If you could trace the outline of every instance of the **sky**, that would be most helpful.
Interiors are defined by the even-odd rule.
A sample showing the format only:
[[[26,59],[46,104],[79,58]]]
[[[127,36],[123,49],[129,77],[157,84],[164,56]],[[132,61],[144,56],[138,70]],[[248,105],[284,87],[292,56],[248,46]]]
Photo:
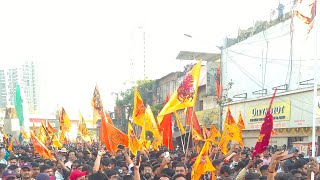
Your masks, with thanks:
[[[99,86],[105,108],[109,110],[113,109],[115,97],[111,92],[119,92],[129,86],[131,81],[143,77],[145,67],[146,76],[150,79],[157,79],[173,71],[181,71],[186,61],[175,60],[180,50],[204,49],[215,51],[217,46],[221,45],[224,37],[233,36],[237,33],[239,27],[243,28],[251,26],[255,20],[269,19],[271,10],[276,8],[279,0],[215,0],[201,1],[175,0],[149,1],[145,0],[91,1],[77,0],[31,1],[0,1],[0,58],[1,66],[9,66],[24,61],[36,61],[39,68],[39,81],[41,113],[53,112],[59,106],[64,106],[67,112],[76,117],[79,111],[83,111],[85,116],[92,112],[90,102],[95,84]],[[192,38],[183,35],[188,33]]]

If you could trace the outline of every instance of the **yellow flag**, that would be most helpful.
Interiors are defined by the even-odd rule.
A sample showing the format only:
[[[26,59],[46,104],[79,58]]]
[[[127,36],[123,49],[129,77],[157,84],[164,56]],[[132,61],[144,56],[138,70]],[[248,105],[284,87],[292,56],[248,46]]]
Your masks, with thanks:
[[[148,149],[149,151],[150,146],[147,147],[146,136],[145,126],[142,126],[140,137],[139,142],[141,150],[143,147],[144,147]],[[151,145],[151,142],[150,143]]]
[[[61,130],[65,131],[70,132],[71,126],[71,122],[67,114],[66,113],[65,109],[62,107],[60,114],[59,123],[60,121],[60,130]]]
[[[238,118],[238,121],[237,126],[241,129],[245,129],[245,125],[241,114],[241,111]]]
[[[155,119],[151,109],[149,105],[148,105],[145,112],[145,129],[151,132],[152,132],[155,137],[160,138],[160,134],[158,129],[158,125]]]
[[[27,132],[23,131],[25,130],[20,130],[21,133],[23,138],[26,140],[29,139]]]
[[[186,132],[180,120],[179,116],[175,110],[174,112],[173,112],[176,118],[176,122],[178,127],[182,134],[185,134]]]
[[[211,125],[210,130],[210,135],[208,139],[210,142],[217,144],[216,139],[216,137],[221,137],[221,134],[219,130],[213,125]]]
[[[65,133],[66,132],[62,130],[61,132],[60,130],[59,141],[59,142],[66,143],[67,143],[67,139]]]
[[[53,147],[58,148],[62,148],[63,146],[55,135],[53,135],[52,144]]]
[[[80,118],[78,128],[78,130],[82,137],[83,136],[85,137],[88,136],[88,131],[86,125],[86,124],[83,117],[81,113],[79,113]]]
[[[192,137],[194,140],[198,140],[202,141],[203,139],[199,133],[193,128],[191,126],[192,132]]]
[[[210,146],[210,142],[207,140],[204,145],[194,164],[193,169],[191,175],[192,173],[192,180],[199,180],[202,174],[209,171],[215,171],[215,169],[210,160],[208,156],[209,146]]]
[[[183,81],[176,91],[173,94],[165,105],[161,111],[158,116],[158,121],[160,124],[164,116],[165,115],[184,108],[189,107],[194,107],[195,103],[196,103],[197,95],[201,65],[202,61],[199,61],[192,69],[191,71],[187,73],[183,80]]]
[[[146,109],[144,105],[143,101],[139,92],[137,88],[137,86],[134,91],[134,107],[132,116],[133,118],[133,122],[138,125],[141,126],[145,125],[144,124],[145,118],[145,111]]]
[[[136,136],[132,126],[130,122],[128,124],[128,134],[129,144],[129,148],[133,155],[136,156],[136,152],[140,150],[140,145],[138,140]]]
[[[230,140],[234,140],[239,142],[240,146],[244,147],[243,146],[243,142],[241,130],[238,128],[236,124],[232,124],[232,125],[225,124],[225,127],[219,143],[219,147],[221,148],[221,152],[224,152],[222,153],[227,154],[227,145]]]

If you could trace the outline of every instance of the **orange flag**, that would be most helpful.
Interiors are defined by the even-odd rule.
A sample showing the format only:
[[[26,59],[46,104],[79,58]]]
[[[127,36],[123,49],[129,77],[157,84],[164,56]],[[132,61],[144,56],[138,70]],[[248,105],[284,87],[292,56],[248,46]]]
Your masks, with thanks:
[[[8,150],[9,152],[13,150],[13,140],[12,137],[9,143]]]
[[[190,108],[187,108],[187,118],[186,123],[187,125],[191,125],[192,124],[193,128],[200,134],[202,134],[201,128],[199,122],[195,113],[196,112],[194,112],[192,107],[188,107]],[[192,119],[192,122],[191,121]]]
[[[31,139],[31,141],[34,147],[36,152],[37,152],[45,158],[48,159],[53,160],[57,160],[54,157],[44,144],[41,142],[39,140],[33,133],[34,132],[30,131]]]
[[[136,152],[140,150],[140,145],[138,140],[136,136],[132,126],[130,122],[128,122],[128,134],[129,144],[129,148],[133,155],[136,156]]]
[[[204,139],[208,139],[210,136],[210,132],[203,123],[202,126],[203,137]]]
[[[172,95],[169,100],[163,108],[158,115],[158,122],[161,123],[164,116],[164,115],[169,114],[180,109],[183,109],[187,107],[194,107],[194,106],[196,102],[198,89],[199,79],[202,61],[199,61],[192,69],[191,71],[187,73],[183,80],[183,81],[176,91]]]
[[[100,141],[102,141],[106,146],[107,150],[113,153],[117,150],[118,143],[119,144],[121,144],[127,147],[128,147],[129,143],[128,136],[118,129],[112,125],[108,123],[104,117],[103,116],[101,120],[100,137]]]
[[[225,124],[232,125],[232,124],[236,124],[234,119],[231,114],[230,108],[228,106],[227,116],[226,114]]]
[[[176,118],[176,122],[178,127],[182,134],[185,134],[186,132],[186,131],[183,126],[180,120],[179,116],[176,111],[174,112],[173,112]]]
[[[210,172],[215,171],[215,169],[211,162],[211,161],[208,156],[209,149],[210,143],[209,141],[206,141],[203,147],[194,164],[193,169],[191,173],[191,179],[194,180],[199,180],[202,174],[204,174],[209,171]]]
[[[83,137],[88,136],[88,132],[85,121],[81,113],[79,113],[80,118],[78,127],[78,131]]]
[[[145,111],[146,109],[144,105],[143,101],[139,92],[137,88],[137,86],[134,91],[134,107],[132,116],[133,118],[133,122],[138,125],[141,126],[145,125],[144,124],[145,118]]]
[[[245,126],[241,113],[240,114],[238,120],[237,126],[241,129],[245,129]]]
[[[203,140],[203,138],[194,128],[190,128],[192,129],[192,138],[195,140]]]
[[[53,128],[49,122],[47,122],[47,128],[49,132],[49,134],[55,134],[53,133],[57,132],[57,130]]]
[[[162,132],[162,144],[172,150],[174,150],[172,139],[172,115],[170,114],[168,114],[164,116],[163,120],[159,126],[159,128]],[[167,94],[166,101],[166,103],[169,99],[169,96]]]

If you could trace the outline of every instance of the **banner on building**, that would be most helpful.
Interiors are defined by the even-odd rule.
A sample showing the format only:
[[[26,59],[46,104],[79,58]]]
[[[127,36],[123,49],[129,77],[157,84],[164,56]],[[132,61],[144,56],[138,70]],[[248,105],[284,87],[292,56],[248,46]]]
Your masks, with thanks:
[[[285,121],[290,120],[291,108],[291,102],[289,101],[282,101],[284,102],[279,102],[273,103],[271,110],[271,114],[273,115],[274,119],[274,121]],[[268,108],[269,104],[263,104],[265,105],[260,105],[248,108],[248,117],[246,118],[249,124],[250,123],[259,123],[263,122],[265,116]]]

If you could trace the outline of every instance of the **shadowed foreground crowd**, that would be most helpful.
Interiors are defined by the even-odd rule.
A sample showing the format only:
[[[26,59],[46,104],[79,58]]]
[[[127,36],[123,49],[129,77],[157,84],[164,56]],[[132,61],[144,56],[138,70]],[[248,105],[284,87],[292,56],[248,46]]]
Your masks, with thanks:
[[[137,159],[130,154],[127,149],[118,149],[116,153],[112,155],[96,145],[88,147],[77,144],[71,144],[59,150],[52,150],[56,160],[43,159],[36,153],[31,145],[14,147],[12,151],[8,152],[6,148],[2,147],[0,153],[0,178],[6,180],[13,180],[18,179],[55,180],[108,180],[141,180],[178,180],[191,179],[191,172],[198,153],[189,150],[186,154],[180,149],[174,151],[168,150],[162,146],[159,151],[141,152],[140,163],[137,163]],[[218,148],[212,147],[209,153],[209,157],[216,170],[202,175],[201,179],[240,180],[261,180],[265,179],[288,180],[294,180],[311,179],[311,173],[315,173],[315,179],[320,179],[318,159],[310,157],[310,152],[307,154],[300,153],[297,149],[290,148],[288,152],[286,147],[271,147],[258,157],[251,157],[252,149],[246,148],[243,149],[233,146],[226,155],[223,155]]]

